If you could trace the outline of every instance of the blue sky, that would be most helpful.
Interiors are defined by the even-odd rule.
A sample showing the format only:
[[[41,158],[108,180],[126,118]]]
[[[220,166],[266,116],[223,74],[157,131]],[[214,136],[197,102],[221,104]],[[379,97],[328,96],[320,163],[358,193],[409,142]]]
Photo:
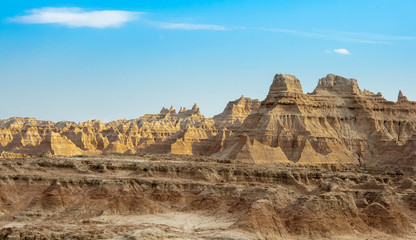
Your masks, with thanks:
[[[190,107],[196,102],[205,116],[221,113],[227,102],[243,95],[264,100],[275,73],[292,73],[300,79],[305,93],[313,91],[319,79],[329,73],[357,78],[361,88],[376,92],[382,92],[387,99],[396,101],[399,89],[411,100],[416,100],[416,0],[318,1],[243,1],[125,1],[86,0],[80,1],[30,1],[14,0],[5,2],[0,10],[0,80],[2,92],[0,96],[0,119],[14,116],[29,117],[57,121],[61,120],[84,121],[88,119],[100,119],[105,121],[136,118],[148,113],[157,113],[163,106]]]

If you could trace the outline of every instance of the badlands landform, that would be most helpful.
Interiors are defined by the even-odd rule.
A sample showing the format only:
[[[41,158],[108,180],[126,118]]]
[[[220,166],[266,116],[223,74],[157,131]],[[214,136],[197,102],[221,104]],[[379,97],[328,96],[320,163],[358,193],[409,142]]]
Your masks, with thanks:
[[[0,239],[321,239],[416,239],[416,103],[409,100],[400,92],[396,102],[387,101],[381,94],[359,89],[357,80],[330,74],[319,80],[318,85],[312,93],[303,93],[300,81],[291,74],[276,74],[267,96],[263,101],[242,97],[228,103],[223,112],[211,118],[204,117],[196,104],[190,109],[183,108],[179,110],[163,108],[159,114],[148,114],[137,119],[115,121],[107,123],[96,120],[77,123],[42,121],[31,118],[11,118],[0,121]]]
[[[177,112],[172,108],[163,108],[159,114],[148,114],[137,119],[127,120],[119,120],[107,123],[95,120],[80,123],[41,121],[31,118],[12,118],[0,121],[0,149],[3,155],[54,155],[63,156],[86,155],[151,153],[181,154],[243,160],[250,162],[315,163],[347,163],[356,164],[373,161],[406,165],[414,163],[416,156],[416,102],[411,102],[400,92],[397,102],[386,101],[380,93],[376,94],[366,90],[361,91],[356,80],[330,74],[321,79],[313,93],[304,94],[299,79],[289,74],[276,74],[267,96],[262,102],[243,97],[228,103],[223,112],[211,118],[204,117],[196,104],[190,109],[182,108]]]

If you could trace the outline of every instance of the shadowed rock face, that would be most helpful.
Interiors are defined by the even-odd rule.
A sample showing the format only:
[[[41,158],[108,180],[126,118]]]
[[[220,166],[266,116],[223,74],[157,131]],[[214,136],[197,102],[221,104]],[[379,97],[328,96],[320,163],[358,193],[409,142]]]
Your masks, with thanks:
[[[304,94],[299,79],[289,74],[276,74],[270,87],[268,95],[262,102],[245,97],[229,102],[223,112],[211,118],[204,117],[196,104],[189,110],[183,107],[179,110],[163,108],[159,114],[148,114],[138,119],[113,121],[109,123],[93,120],[81,123],[41,121],[31,118],[12,118],[0,121],[0,150],[4,156],[25,154],[77,155],[82,154],[93,155],[113,153],[132,154],[137,152],[160,153],[172,153],[192,155],[203,155],[257,162],[320,163],[341,163],[356,164],[374,161],[382,163],[414,166],[416,161],[416,103],[409,101],[400,91],[397,103],[385,100],[380,93],[376,94],[359,88],[357,80],[330,74],[320,80],[313,93]]]

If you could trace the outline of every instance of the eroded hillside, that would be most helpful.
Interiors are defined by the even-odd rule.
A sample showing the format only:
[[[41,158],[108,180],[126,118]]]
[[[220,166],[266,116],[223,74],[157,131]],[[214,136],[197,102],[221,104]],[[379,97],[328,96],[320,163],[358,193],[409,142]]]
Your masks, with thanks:
[[[95,120],[80,123],[41,121],[31,118],[12,118],[0,121],[0,150],[3,157],[54,155],[62,156],[142,153],[199,155],[228,159],[235,159],[259,163],[322,163],[361,164],[375,161],[382,164],[398,164],[404,166],[415,166],[416,158],[416,103],[410,101],[400,92],[397,102],[386,101],[380,93],[376,94],[360,89],[356,80],[330,74],[320,80],[315,90],[311,93],[304,94],[300,82],[295,76],[287,74],[276,74],[267,96],[262,102],[243,97],[228,103],[223,112],[211,118],[204,117],[196,104],[189,110],[182,108],[177,112],[172,108],[163,108],[159,114],[148,114],[137,119],[115,121],[107,123]]]
[[[0,239],[221,239],[413,239],[416,234],[416,185],[414,173],[391,167],[325,165],[259,164],[201,157],[170,155],[138,155],[134,156],[92,156],[88,157],[3,159],[0,164]]]

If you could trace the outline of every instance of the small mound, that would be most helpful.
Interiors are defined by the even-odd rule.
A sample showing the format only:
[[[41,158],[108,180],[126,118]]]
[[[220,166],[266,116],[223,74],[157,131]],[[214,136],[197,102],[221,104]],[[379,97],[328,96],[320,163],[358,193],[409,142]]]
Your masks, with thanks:
[[[399,188],[399,190],[406,190],[410,189],[412,190],[416,190],[416,182],[413,180],[409,178],[404,178],[406,179],[401,180]]]
[[[320,195],[306,196],[299,197],[294,203],[286,208],[284,213],[285,223],[290,233],[297,235],[302,235],[310,237],[324,237],[356,234],[357,232],[364,233],[368,232],[366,225],[358,216],[358,210],[355,204],[354,198],[350,194],[342,193],[329,192]]]
[[[362,219],[366,222],[366,224],[380,231],[384,232],[388,234],[405,234],[409,232],[412,228],[411,224],[410,224],[408,219],[402,214],[392,209],[388,209],[382,205],[378,203],[372,203],[362,211],[360,215]]]
[[[57,215],[65,213],[71,216],[76,214],[73,210],[74,208],[86,213],[81,215],[84,217],[93,217],[105,214],[150,214],[163,212],[163,208],[152,200],[146,197],[139,191],[126,187],[103,184],[99,186],[87,186],[81,187],[70,184],[64,182],[54,181],[50,186],[37,196],[33,198],[27,208],[21,213],[21,217],[35,214],[48,216]]]
[[[288,232],[283,222],[274,208],[271,202],[267,200],[261,199],[253,203],[248,211],[241,216],[238,220],[231,228],[238,228],[245,231],[249,232],[253,234],[259,235],[266,239],[278,239],[282,238],[284,239],[288,236]]]

